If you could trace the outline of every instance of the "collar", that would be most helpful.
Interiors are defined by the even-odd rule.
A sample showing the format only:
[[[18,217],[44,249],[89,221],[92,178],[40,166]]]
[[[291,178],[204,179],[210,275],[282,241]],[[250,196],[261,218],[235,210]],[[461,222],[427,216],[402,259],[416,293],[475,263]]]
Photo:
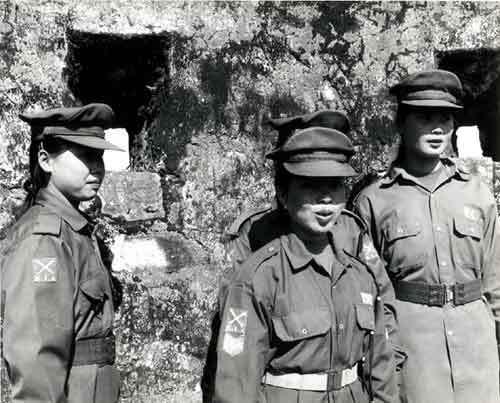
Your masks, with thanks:
[[[415,182],[414,177],[407,172],[404,168],[398,165],[392,164],[389,170],[381,180],[382,186],[390,186],[400,177],[411,182]],[[447,178],[457,177],[460,179],[468,181],[470,178],[470,173],[462,166],[458,166],[455,161],[450,158],[446,157],[447,158],[441,158],[440,160],[444,167],[447,173]]]
[[[295,233],[290,232],[290,233],[281,236],[281,240],[282,246],[288,258],[293,270],[297,271],[306,268],[309,264],[313,258],[312,254],[308,251],[304,244],[298,237]]]
[[[71,204],[54,186],[49,184],[47,187],[40,189],[36,197],[35,203],[43,206],[51,210],[58,215],[71,226],[74,231],[81,231],[86,226],[90,224],[89,219],[84,216],[82,212],[74,208]]]

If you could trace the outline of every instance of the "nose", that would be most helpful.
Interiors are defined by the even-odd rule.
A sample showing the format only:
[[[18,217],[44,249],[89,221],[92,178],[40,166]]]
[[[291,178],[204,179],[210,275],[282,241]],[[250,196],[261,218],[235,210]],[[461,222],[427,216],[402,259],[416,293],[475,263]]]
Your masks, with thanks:
[[[433,129],[432,130],[432,134],[443,134],[444,132],[443,128],[439,126],[437,126]]]
[[[318,202],[322,204],[328,204],[332,203],[333,199],[331,189],[325,186],[326,187],[322,187],[319,189],[318,198]]]

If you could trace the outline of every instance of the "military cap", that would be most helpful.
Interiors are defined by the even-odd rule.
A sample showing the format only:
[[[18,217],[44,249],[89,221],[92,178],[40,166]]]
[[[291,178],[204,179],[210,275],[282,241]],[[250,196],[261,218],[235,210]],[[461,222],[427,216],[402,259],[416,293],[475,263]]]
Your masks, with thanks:
[[[390,88],[390,94],[397,97],[398,103],[411,106],[422,107],[432,107],[456,109],[462,109],[461,101],[463,96],[462,84],[459,79],[454,73],[444,70],[435,69],[416,73],[409,76],[394,86]]]
[[[275,161],[282,163],[284,168],[290,173],[297,176],[320,177],[339,177],[354,176],[358,173],[350,166],[349,161],[350,157],[354,154],[354,148],[348,136],[339,129],[320,127],[311,127],[293,133],[282,145],[273,151],[266,155],[266,157]]]
[[[266,123],[267,123],[273,128],[278,131],[278,135],[277,146],[281,146],[294,131],[311,127],[323,127],[335,129],[339,128],[344,134],[350,131],[350,123],[346,116],[341,112],[333,110],[321,110],[316,112],[312,113],[284,118],[269,118]]]
[[[104,139],[105,135],[104,130],[111,127],[114,119],[114,113],[109,105],[98,103],[94,103],[79,107],[58,108],[32,113],[24,113],[19,115],[20,119],[30,124],[32,132],[32,141],[38,141],[50,138],[56,138],[88,147],[98,149],[106,149],[123,151],[122,149],[109,142]]]

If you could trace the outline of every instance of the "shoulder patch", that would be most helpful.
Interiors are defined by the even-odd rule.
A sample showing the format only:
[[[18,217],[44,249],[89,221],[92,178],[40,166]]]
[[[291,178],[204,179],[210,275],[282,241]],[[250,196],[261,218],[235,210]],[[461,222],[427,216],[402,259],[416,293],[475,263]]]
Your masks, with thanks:
[[[278,254],[280,247],[280,238],[276,238],[250,255],[245,261],[239,270],[239,275],[240,279],[247,279],[251,278],[260,265],[267,260],[273,256]]]
[[[271,203],[262,208],[250,210],[244,212],[239,216],[235,219],[226,232],[227,236],[238,236],[241,226],[247,221],[253,218],[264,214],[272,210],[274,207]]]
[[[59,236],[61,228],[61,218],[57,215],[53,213],[44,213],[39,214],[34,225],[33,230],[33,234],[43,234],[54,235]]]

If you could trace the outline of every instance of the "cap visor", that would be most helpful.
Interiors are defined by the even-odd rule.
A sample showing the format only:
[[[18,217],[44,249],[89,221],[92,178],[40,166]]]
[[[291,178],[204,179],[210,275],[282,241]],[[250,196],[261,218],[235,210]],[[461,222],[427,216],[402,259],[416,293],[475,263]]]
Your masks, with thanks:
[[[400,102],[402,104],[418,107],[426,107],[443,108],[456,109],[458,110],[463,108],[464,107],[447,101],[441,100],[405,100]]]
[[[358,174],[348,163],[331,160],[318,160],[314,161],[286,162],[283,163],[284,168],[290,173],[297,176],[316,177],[342,177],[357,176]]]
[[[101,138],[92,136],[85,136],[77,135],[79,136],[63,135],[55,135],[54,137],[70,142],[74,143],[91,148],[107,150],[124,151],[123,149]]]

